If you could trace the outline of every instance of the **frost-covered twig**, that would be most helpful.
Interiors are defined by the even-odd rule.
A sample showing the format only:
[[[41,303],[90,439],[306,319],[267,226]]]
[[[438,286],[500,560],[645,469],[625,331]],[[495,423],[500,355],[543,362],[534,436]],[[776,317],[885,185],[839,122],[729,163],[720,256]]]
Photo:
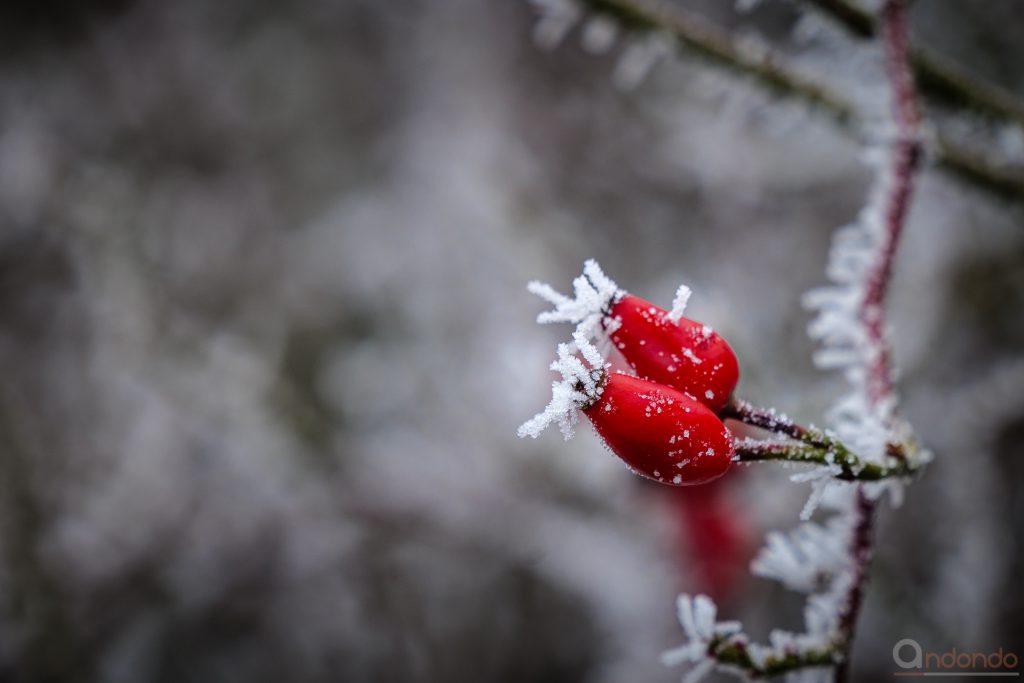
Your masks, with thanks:
[[[770,645],[752,643],[742,631],[741,623],[733,621],[716,622],[717,608],[711,599],[703,595],[693,597],[684,594],[679,596],[677,603],[678,617],[687,638],[687,643],[662,654],[662,662],[668,666],[691,662],[696,664],[683,679],[683,683],[696,683],[717,666],[750,677],[774,676],[812,667],[830,667],[836,664],[836,646],[826,639],[808,635],[799,636],[777,630],[770,634]]]
[[[811,426],[807,427],[797,424],[785,415],[770,408],[760,408],[746,401],[734,398],[724,407],[722,418],[730,418],[761,429],[784,435],[811,446],[832,450],[845,455],[849,453],[849,449],[836,438],[824,431]]]
[[[610,17],[624,30],[655,37],[657,45],[677,45],[721,68],[749,77],[772,93],[800,101],[816,111],[825,113],[845,131],[860,138],[865,128],[865,120],[858,108],[841,93],[798,72],[782,57],[766,47],[734,42],[727,33],[678,11],[653,7],[642,0],[534,0],[546,8],[547,19],[538,28],[538,41],[545,45],[557,43],[586,11],[596,15]],[[968,149],[938,132],[929,153],[937,165],[961,179],[987,191],[1012,199],[1024,199],[1024,173],[994,160],[982,150]]]
[[[892,114],[897,133],[890,152],[890,167],[880,182],[879,194],[882,198],[881,240],[867,270],[859,313],[867,358],[860,375],[854,373],[852,379],[861,381],[874,417],[883,421],[891,435],[897,428],[894,412],[896,403],[886,326],[885,304],[897,246],[906,222],[920,156],[919,121],[915,88],[908,55],[908,27],[904,0],[886,0],[882,10],[882,34],[886,60],[886,72],[890,87]],[[846,596],[840,621],[840,635],[847,653],[852,646],[872,552],[872,539],[876,504],[862,488],[858,493],[855,525],[852,537],[853,578]],[[844,681],[848,676],[850,657],[846,656],[837,673],[837,678]]]
[[[826,448],[797,444],[759,440],[737,440],[736,445],[736,461],[745,463],[762,462],[790,462],[836,468],[832,478],[844,481],[877,481],[894,478],[905,478],[914,474],[917,468],[906,459],[892,458],[886,464],[864,461],[848,451],[838,451]]]

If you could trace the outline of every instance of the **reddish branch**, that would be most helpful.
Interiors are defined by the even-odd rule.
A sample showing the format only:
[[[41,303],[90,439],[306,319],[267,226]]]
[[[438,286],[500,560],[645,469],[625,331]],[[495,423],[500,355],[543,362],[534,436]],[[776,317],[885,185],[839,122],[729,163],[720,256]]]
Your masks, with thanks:
[[[734,398],[721,410],[720,417],[738,420],[745,424],[786,436],[813,447],[836,451],[841,454],[848,454],[848,449],[841,443],[820,429],[802,426],[774,410],[758,407],[744,400]]]
[[[907,18],[904,0],[886,0],[882,10],[882,35],[885,51],[886,74],[890,85],[893,119],[896,125],[896,137],[892,144],[888,182],[885,186],[883,236],[877,257],[868,276],[860,316],[871,352],[867,371],[867,393],[873,409],[885,412],[894,401],[889,345],[885,335],[885,301],[896,251],[907,216],[914,185],[915,173],[920,160],[919,117],[913,78],[908,57]],[[837,680],[844,681],[848,678],[849,648],[853,641],[869,564],[871,560],[875,504],[861,490],[858,495],[857,520],[851,542],[851,553],[854,561],[853,578],[840,619],[840,632],[847,654],[837,673]]]
[[[858,491],[856,514],[858,518],[851,542],[851,552],[853,560],[853,573],[851,583],[839,621],[840,646],[844,651],[844,656],[837,669],[836,681],[843,683],[849,679],[849,664],[856,624],[862,604],[868,569],[871,561],[873,548],[873,535],[875,503],[862,490]]]
[[[884,207],[884,234],[878,257],[868,275],[861,313],[861,319],[866,332],[869,346],[874,351],[868,371],[868,396],[875,406],[891,399],[893,392],[888,343],[885,338],[885,316],[884,305],[896,250],[906,220],[914,183],[914,175],[921,158],[921,144],[918,136],[919,116],[912,75],[909,64],[907,46],[907,20],[903,1],[891,0],[885,3],[882,12],[883,39],[886,51],[886,72],[890,83],[893,115],[896,126],[896,136],[891,149],[890,185]]]

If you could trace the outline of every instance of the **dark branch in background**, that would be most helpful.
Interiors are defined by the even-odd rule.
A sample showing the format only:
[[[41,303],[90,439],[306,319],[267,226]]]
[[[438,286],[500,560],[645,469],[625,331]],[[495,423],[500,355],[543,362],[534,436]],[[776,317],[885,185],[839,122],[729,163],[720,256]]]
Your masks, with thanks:
[[[909,58],[921,94],[995,118],[1002,119],[1024,125],[1024,102],[1002,88],[976,79],[939,56],[922,47],[909,47]],[[863,39],[873,39],[878,33],[878,21],[873,14],[849,0],[802,0],[807,4],[813,6],[832,19],[854,36]]]
[[[873,39],[876,33],[876,19],[871,13],[857,5],[843,0],[803,0],[806,4],[811,5],[830,17],[846,29],[850,34],[863,39]]]
[[[645,32],[658,32],[673,39],[682,47],[718,66],[742,75],[751,76],[762,86],[779,95],[796,97],[814,108],[822,110],[843,126],[852,126],[859,122],[859,116],[852,104],[840,95],[794,71],[771,52],[734,43],[728,34],[708,23],[680,12],[654,8],[638,0],[580,0],[582,5],[593,12],[613,17],[624,29]]]
[[[678,45],[717,66],[754,79],[759,85],[776,94],[796,99],[829,116],[846,132],[858,136],[863,135],[865,120],[854,104],[829,88],[797,72],[776,54],[768,50],[734,43],[726,32],[680,12],[651,7],[641,0],[578,0],[590,11],[612,17],[624,29],[665,35]],[[989,158],[984,152],[969,150],[939,134],[931,151],[936,164],[952,174],[980,188],[1007,198],[1024,200],[1024,169],[1008,168]],[[963,77],[954,77],[950,72],[933,70],[924,78],[931,79],[933,92],[957,93],[957,98],[971,103],[972,108],[982,110],[1001,105],[1005,111],[1020,111],[1024,122],[1024,106],[1009,96],[991,97],[980,93],[995,89],[973,83]],[[839,0],[820,0],[814,4],[820,7],[853,7]],[[850,26],[859,25],[854,18]]]

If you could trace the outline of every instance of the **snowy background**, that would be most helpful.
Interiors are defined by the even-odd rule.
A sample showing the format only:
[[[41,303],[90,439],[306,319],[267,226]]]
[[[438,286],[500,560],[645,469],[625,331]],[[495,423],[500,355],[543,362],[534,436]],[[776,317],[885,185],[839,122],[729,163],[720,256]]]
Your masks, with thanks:
[[[535,277],[566,290],[585,258],[596,257],[622,287],[667,307],[680,281],[695,291],[687,314],[720,330],[739,354],[742,396],[812,422],[842,389],[840,378],[813,369],[801,292],[821,283],[830,234],[857,214],[870,180],[857,145],[827,121],[689,58],[662,61],[633,89],[618,88],[627,40],[592,56],[575,32],[553,51],[536,48],[531,6],[519,0],[306,0],[296,3],[231,0],[49,0],[0,8],[0,547],[0,681],[297,681],[676,681],[657,654],[683,640],[672,605],[676,592],[708,590],[676,494],[634,478],[585,430],[567,444],[553,431],[536,440],[516,440],[515,427],[546,403],[554,347],[569,331],[532,323],[543,304],[524,290]],[[867,605],[855,654],[858,680],[880,680],[892,670],[891,647],[909,636],[930,650],[1024,650],[1024,390],[1024,235],[1021,209],[928,171],[914,205],[893,284],[892,322],[905,411],[937,458],[899,511],[883,509]],[[871,110],[884,90],[876,49],[781,1],[738,15],[727,2],[682,3],[740,35],[768,40]],[[1024,97],[1024,14],[1012,0],[972,3],[935,0],[912,7],[915,37],[983,77]],[[723,483],[743,569],[768,529],[793,527],[808,490],[769,465],[743,470]],[[801,599],[766,581],[729,573],[721,617],[742,617],[755,637],[772,625],[799,628]],[[1005,153],[1020,157],[1022,132],[963,120],[961,135],[1000,139]]]

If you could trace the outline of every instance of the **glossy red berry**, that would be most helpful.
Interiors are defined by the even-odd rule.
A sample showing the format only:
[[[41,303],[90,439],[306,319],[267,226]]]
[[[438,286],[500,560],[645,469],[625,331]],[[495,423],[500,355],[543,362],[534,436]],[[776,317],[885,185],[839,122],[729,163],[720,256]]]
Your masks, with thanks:
[[[612,343],[639,376],[667,385],[688,393],[717,413],[727,404],[739,378],[739,367],[735,353],[724,339],[710,328],[698,322],[682,317],[676,322],[671,319],[667,311],[633,295],[623,294],[611,302],[604,324]]]
[[[721,476],[729,467],[734,454],[733,439],[720,419],[703,404],[679,390],[654,382],[623,374],[608,374],[595,400],[583,410],[609,448],[637,473],[661,483],[680,486],[705,483]]]

